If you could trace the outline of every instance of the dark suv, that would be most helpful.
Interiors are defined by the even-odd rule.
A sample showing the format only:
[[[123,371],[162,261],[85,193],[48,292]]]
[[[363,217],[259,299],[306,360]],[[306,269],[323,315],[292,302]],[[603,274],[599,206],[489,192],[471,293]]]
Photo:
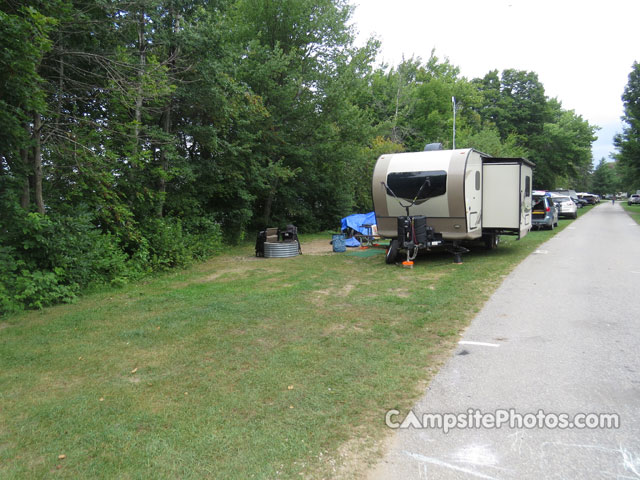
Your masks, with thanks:
[[[558,225],[558,211],[551,198],[551,197],[540,195],[532,195],[532,225],[537,228],[544,227],[551,230]]]

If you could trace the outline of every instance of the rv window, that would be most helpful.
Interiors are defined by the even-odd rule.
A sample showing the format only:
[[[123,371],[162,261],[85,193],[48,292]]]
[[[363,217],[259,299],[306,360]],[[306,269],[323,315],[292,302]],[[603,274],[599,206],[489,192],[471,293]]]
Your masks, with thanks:
[[[527,197],[530,195],[531,185],[531,181],[529,176],[526,176],[525,179],[525,197]]]
[[[481,186],[481,180],[480,171],[476,171],[475,176],[475,188],[478,192],[480,190]]]
[[[438,171],[408,172],[396,172],[388,174],[387,179],[387,186],[397,197],[412,200],[423,200],[442,195],[446,193],[446,187],[447,173],[442,170]]]

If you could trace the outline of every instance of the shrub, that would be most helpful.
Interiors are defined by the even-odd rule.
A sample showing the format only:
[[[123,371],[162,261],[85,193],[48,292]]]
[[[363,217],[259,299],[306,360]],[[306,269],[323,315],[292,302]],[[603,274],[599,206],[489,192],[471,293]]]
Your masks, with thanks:
[[[126,255],[120,250],[116,241],[111,235],[101,233],[91,222],[90,216],[86,214],[74,217],[50,215],[45,216],[16,209],[0,222],[0,292],[2,299],[0,303],[0,313],[26,308],[39,308],[56,303],[72,301],[80,290],[92,284],[123,284],[131,275],[131,266]]]
[[[104,233],[94,225],[92,216],[87,213],[78,213],[74,216],[50,214],[45,216],[35,213],[28,213],[16,206],[7,205],[7,215],[0,217],[0,314],[27,308],[41,308],[56,303],[73,301],[78,293],[89,286],[102,284],[121,285],[152,272],[188,265],[195,259],[203,259],[216,253],[220,249],[222,240],[220,225],[210,217],[202,217],[193,219],[185,225],[179,218],[154,218],[146,220],[142,225],[136,224],[136,243],[126,245],[132,251],[128,255],[117,238],[108,232]]]
[[[143,247],[148,249],[148,262],[153,271],[189,265],[194,259],[202,259],[217,253],[220,249],[222,242],[222,237],[220,227],[213,219],[205,217],[192,220],[184,226],[181,219],[169,217],[170,218],[157,218],[147,221],[143,227],[143,231],[146,243]]]

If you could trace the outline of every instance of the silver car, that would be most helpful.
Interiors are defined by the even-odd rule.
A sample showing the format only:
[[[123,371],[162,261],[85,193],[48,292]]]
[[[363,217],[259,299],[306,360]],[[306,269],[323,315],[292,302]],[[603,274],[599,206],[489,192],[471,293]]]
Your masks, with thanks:
[[[532,194],[532,226],[536,228],[544,227],[551,230],[558,225],[558,209],[555,205],[550,196],[536,194]]]
[[[640,204],[640,195],[638,194],[632,194],[628,199],[627,204],[628,202],[628,205],[636,204]]]
[[[561,217],[577,218],[577,205],[573,202],[571,198],[567,196],[551,196],[552,200],[555,204],[558,209],[558,215]]]

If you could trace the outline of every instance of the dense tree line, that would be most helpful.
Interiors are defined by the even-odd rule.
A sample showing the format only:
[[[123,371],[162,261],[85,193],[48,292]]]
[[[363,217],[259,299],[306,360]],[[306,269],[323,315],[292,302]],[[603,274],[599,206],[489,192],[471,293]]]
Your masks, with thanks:
[[[614,142],[617,152],[611,156],[615,162],[607,162],[605,158],[601,159],[589,179],[590,192],[601,194],[612,194],[621,192],[634,193],[640,188],[640,64],[634,61],[622,98],[624,110],[623,121],[623,131],[614,137]]]
[[[452,116],[451,96],[457,98],[457,147],[474,147],[491,155],[526,157],[536,162],[536,187],[572,186],[589,175],[595,127],[547,96],[535,72],[511,70],[489,72],[482,78],[469,80],[461,76],[458,68],[433,54],[425,61],[413,58],[394,66],[373,64],[379,46],[375,39],[357,48],[349,21],[353,6],[342,0],[4,0],[0,5],[0,311],[70,300],[84,287],[101,283],[122,283],[155,270],[177,266],[207,256],[263,226],[296,223],[304,232],[335,228],[342,215],[370,209],[370,176],[375,159],[384,152],[421,150],[425,143],[440,142],[451,148]]]
[[[615,157],[617,161],[618,190],[635,192],[640,186],[640,66],[639,62],[634,62],[622,98],[624,109],[623,121],[624,125],[622,133],[615,137],[614,142],[618,151]]]

